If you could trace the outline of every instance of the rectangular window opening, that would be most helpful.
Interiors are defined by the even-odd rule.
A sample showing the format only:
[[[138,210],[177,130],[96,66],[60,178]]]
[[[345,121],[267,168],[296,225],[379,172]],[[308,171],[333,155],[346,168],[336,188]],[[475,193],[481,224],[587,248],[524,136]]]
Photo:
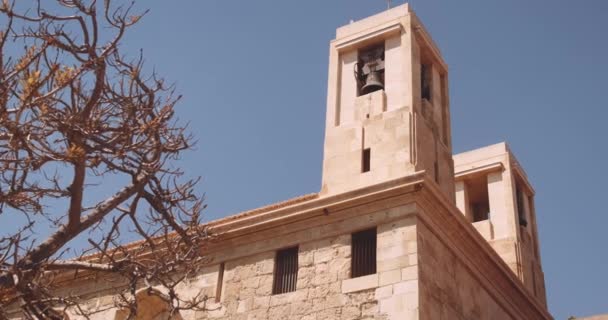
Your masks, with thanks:
[[[434,164],[434,178],[436,183],[439,183],[439,168],[438,161],[435,161]]]
[[[533,196],[528,195],[527,199],[528,201],[529,216],[531,221],[533,230],[535,230],[535,224],[536,226],[535,220],[535,216],[534,201]],[[537,259],[539,259],[538,244],[538,240],[537,235],[533,235],[532,237],[534,254]]]
[[[369,148],[367,148],[363,150],[362,157],[362,172],[369,172],[371,169],[371,149]]]
[[[488,184],[486,175],[480,175],[475,177],[474,177],[467,181],[467,185],[469,193],[469,199],[470,207],[472,214],[472,218],[473,222],[477,222],[487,220],[490,218],[490,210],[488,190]]]
[[[441,106],[442,116],[442,140],[447,146],[449,143],[449,130],[448,132],[449,125],[448,108],[449,104],[448,100],[447,75],[443,74],[440,79],[441,83],[442,107]]]
[[[273,288],[272,293],[277,294],[292,292],[296,290],[298,267],[298,246],[277,251],[275,259],[275,264]]]
[[[351,259],[351,277],[354,278],[376,273],[376,254],[377,232],[376,228],[375,228],[357,232],[352,234]]]
[[[216,289],[216,294],[215,299],[216,303],[219,303],[221,299],[222,290],[224,273],[225,265],[226,264],[222,262],[219,266],[218,275],[218,277]]]
[[[516,182],[516,191],[517,205],[517,209],[519,221],[520,226],[526,227],[528,223],[527,221],[525,209],[524,198],[524,194],[521,189],[519,182]]]
[[[421,64],[421,98],[427,100],[427,101],[431,101],[431,92],[432,94],[431,85],[431,69],[432,71],[431,65],[423,64]]]

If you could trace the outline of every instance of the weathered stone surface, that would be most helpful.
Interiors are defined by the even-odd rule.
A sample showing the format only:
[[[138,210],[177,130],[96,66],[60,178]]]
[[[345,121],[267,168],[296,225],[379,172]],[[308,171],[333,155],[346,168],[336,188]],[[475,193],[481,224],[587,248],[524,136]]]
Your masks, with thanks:
[[[207,266],[195,277],[175,288],[183,299],[202,294],[209,298],[205,311],[185,311],[170,319],[260,320],[264,319],[343,320],[422,320],[551,319],[543,307],[545,294],[531,197],[521,203],[531,227],[520,226],[515,219],[514,187],[525,178],[506,146],[500,145],[456,156],[458,182],[455,190],[446,81],[447,69],[436,47],[407,4],[337,29],[337,39],[331,42],[327,117],[322,191],[317,195],[211,223],[219,235],[219,244],[208,252],[215,264]],[[385,45],[385,88],[367,95],[358,95],[352,71],[358,60],[357,51],[372,44]],[[376,273],[351,279],[351,233],[370,228],[377,229]],[[296,291],[273,295],[273,288],[276,250],[299,246]],[[491,212],[490,221],[470,225],[473,192],[468,191],[466,180],[484,173]],[[110,307],[115,287],[90,280],[66,289],[82,292],[88,299],[84,305],[91,310]],[[430,64],[431,96],[421,99],[421,64]],[[162,301],[148,299],[146,315],[168,318]],[[362,151],[371,148],[371,171],[362,172]],[[91,319],[119,319],[120,311],[109,309]],[[476,273],[478,265],[486,272],[499,271],[491,279]],[[225,262],[223,281],[219,284],[219,262]],[[517,273],[518,279],[510,273],[508,266]],[[536,299],[526,295],[526,288]],[[221,297],[215,295],[221,287]]]

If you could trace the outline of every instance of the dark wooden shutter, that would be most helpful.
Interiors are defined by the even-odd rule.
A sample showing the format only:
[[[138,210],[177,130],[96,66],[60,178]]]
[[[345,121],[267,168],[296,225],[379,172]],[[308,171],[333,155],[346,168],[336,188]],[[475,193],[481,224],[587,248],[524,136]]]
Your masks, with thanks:
[[[273,294],[280,294],[295,291],[296,289],[298,266],[298,247],[291,248],[280,250],[276,252],[275,267],[273,289]]]
[[[351,277],[353,278],[376,273],[376,241],[377,235],[376,228],[374,228],[354,233],[352,234],[351,269]]]

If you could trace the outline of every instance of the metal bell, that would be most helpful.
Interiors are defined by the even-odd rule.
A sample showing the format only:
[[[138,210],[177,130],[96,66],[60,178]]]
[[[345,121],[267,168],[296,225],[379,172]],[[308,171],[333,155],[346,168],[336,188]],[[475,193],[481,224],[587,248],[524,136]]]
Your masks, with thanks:
[[[384,89],[384,86],[382,82],[381,77],[378,71],[374,70],[370,72],[366,78],[366,82],[365,84],[361,89],[362,95],[367,94],[371,92],[379,90]]]

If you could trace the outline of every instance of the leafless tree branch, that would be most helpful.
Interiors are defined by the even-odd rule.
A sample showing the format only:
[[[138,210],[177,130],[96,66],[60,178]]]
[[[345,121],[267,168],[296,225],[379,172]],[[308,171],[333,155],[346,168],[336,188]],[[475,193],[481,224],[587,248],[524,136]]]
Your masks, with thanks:
[[[98,3],[93,0],[55,0],[55,13],[45,9],[46,2],[37,1],[30,7],[5,0],[0,3],[0,14],[6,23],[0,27],[0,218],[9,217],[25,222],[0,239],[0,320],[7,305],[18,304],[26,319],[61,319],[68,308],[84,315],[92,311],[80,306],[80,296],[58,296],[54,279],[59,275],[71,272],[87,272],[121,278],[125,291],[117,293],[117,305],[133,312],[137,310],[133,289],[143,285],[165,286],[173,309],[200,308],[206,300],[203,296],[183,302],[175,290],[177,284],[196,273],[204,258],[200,249],[208,235],[200,226],[200,214],[203,209],[202,199],[194,190],[198,179],[188,180],[174,164],[181,154],[192,147],[192,138],[174,118],[174,108],[180,97],[156,74],[145,74],[142,53],[130,59],[120,51],[120,44],[129,28],[138,22],[146,12],[133,14],[134,4],[115,4],[109,0]],[[100,199],[94,187],[110,182],[112,186],[123,181],[106,199]],[[137,246],[124,245],[126,234],[134,234],[143,241]],[[75,257],[67,247],[83,236],[87,241],[78,240],[82,250]],[[52,230],[45,239],[38,236],[41,226]]]

